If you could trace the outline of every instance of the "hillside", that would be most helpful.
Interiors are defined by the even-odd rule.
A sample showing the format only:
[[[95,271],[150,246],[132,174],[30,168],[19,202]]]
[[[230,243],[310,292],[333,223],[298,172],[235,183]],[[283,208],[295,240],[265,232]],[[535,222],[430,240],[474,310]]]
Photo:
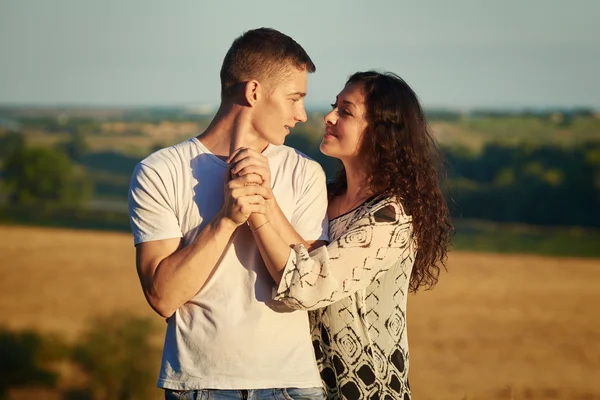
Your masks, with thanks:
[[[449,258],[448,272],[443,272],[439,284],[434,290],[412,295],[409,299],[408,325],[411,356],[411,386],[416,400],[492,399],[600,399],[600,388],[597,384],[597,373],[600,369],[600,325],[594,305],[600,301],[597,283],[600,278],[600,261],[596,259],[552,258],[537,256],[495,255],[480,253],[454,252]],[[161,336],[162,322],[145,303],[135,271],[132,240],[129,234],[0,226],[0,312],[4,317],[4,325],[12,329],[35,328],[44,333],[58,333],[69,339],[76,337],[86,325],[89,318],[119,310],[128,310],[156,321]]]

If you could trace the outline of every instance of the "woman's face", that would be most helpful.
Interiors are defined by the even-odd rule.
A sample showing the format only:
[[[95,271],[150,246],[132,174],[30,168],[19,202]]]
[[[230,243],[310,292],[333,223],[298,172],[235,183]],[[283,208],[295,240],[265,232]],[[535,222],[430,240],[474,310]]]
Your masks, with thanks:
[[[326,132],[319,148],[323,154],[343,160],[351,160],[359,156],[362,135],[368,125],[365,116],[366,111],[364,101],[364,96],[362,92],[362,87],[358,84],[350,83],[339,93],[334,104],[332,104],[333,109],[324,118],[326,125]]]

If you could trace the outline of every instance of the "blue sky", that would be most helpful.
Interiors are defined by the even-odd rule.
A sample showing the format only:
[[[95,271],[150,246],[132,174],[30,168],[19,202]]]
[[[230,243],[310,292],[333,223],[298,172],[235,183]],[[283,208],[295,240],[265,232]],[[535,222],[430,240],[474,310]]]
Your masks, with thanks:
[[[219,69],[224,55],[233,39],[247,29],[263,26],[276,28],[296,39],[307,51],[317,66],[317,72],[309,78],[307,106],[329,104],[352,72],[373,68],[392,71],[403,77],[418,93],[425,106],[464,109],[482,107],[515,107],[590,106],[600,109],[600,0],[557,1],[553,0],[471,0],[371,1],[305,0],[301,1],[153,0],[0,0],[0,103],[66,105],[192,105],[219,102]]]

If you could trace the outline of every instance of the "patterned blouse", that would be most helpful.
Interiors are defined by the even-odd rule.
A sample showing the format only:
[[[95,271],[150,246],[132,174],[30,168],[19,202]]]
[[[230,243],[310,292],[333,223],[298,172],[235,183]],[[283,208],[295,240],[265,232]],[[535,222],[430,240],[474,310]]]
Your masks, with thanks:
[[[315,310],[310,312],[312,336],[317,360],[324,385],[330,399],[410,399],[408,376],[409,357],[406,324],[406,310],[409,281],[417,247],[412,239],[412,218],[404,213],[402,206],[393,198],[374,197],[353,210],[330,221],[330,244],[316,249],[309,254],[303,245],[296,246],[290,256],[275,298],[294,309]]]

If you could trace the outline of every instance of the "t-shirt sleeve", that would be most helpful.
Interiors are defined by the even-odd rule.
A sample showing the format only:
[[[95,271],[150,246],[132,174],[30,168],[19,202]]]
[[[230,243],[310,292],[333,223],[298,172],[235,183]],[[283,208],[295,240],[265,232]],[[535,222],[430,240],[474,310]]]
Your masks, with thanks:
[[[328,245],[315,249],[310,254],[302,244],[294,246],[274,298],[295,309],[313,310],[327,306],[365,288],[399,263],[409,276],[414,262],[416,247],[412,238],[412,218],[406,215],[396,202],[382,202],[374,207],[368,214],[353,222],[339,238]]]
[[[156,170],[142,163],[138,163],[132,175],[129,192],[128,203],[129,218],[134,238],[134,244],[151,241],[183,237],[181,229],[173,207],[173,196],[170,196],[163,180]]]
[[[306,160],[305,171],[301,188],[301,193],[292,216],[291,223],[298,234],[307,241],[322,240],[328,240],[328,234],[329,222],[327,216],[327,191],[325,173],[319,164],[311,160]]]

